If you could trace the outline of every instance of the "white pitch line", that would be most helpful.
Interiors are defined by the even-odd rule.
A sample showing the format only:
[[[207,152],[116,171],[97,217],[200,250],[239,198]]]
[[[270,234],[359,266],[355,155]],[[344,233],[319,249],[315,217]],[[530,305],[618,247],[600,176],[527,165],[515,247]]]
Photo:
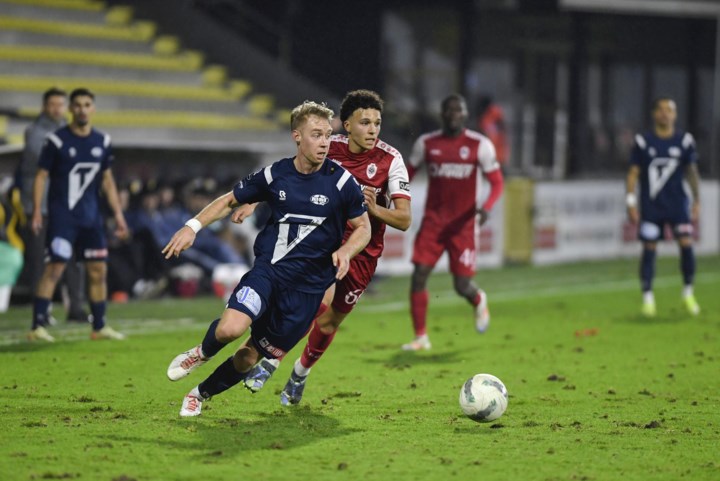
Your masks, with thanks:
[[[561,296],[590,294],[600,292],[611,292],[624,291],[639,287],[638,279],[628,279],[623,280],[594,283],[590,281],[580,284],[556,286],[544,288],[530,287],[523,287],[523,290],[515,290],[494,292],[490,289],[486,289],[492,303],[556,297]],[[357,307],[360,312],[383,312],[407,310],[409,305],[408,301],[393,301],[395,302],[361,304]],[[432,297],[429,304],[436,305],[443,305],[464,304],[466,301],[460,297],[453,291],[442,291],[435,293],[430,293]],[[654,287],[671,287],[679,284],[678,275],[658,277],[654,280]],[[695,284],[705,284],[720,281],[720,274],[706,273],[695,276]]]
[[[197,321],[191,318],[182,318],[174,321],[170,320],[150,319],[132,319],[124,320],[116,319],[114,325],[123,333],[129,336],[138,334],[143,335],[159,333],[171,333],[199,329],[207,326],[208,323],[204,321]],[[57,341],[83,341],[89,339],[90,331],[90,325],[85,326],[81,324],[80,326],[68,328],[62,327],[55,329],[50,329]],[[17,344],[25,341],[25,336],[28,331],[15,329],[2,332],[0,339],[0,346]]]

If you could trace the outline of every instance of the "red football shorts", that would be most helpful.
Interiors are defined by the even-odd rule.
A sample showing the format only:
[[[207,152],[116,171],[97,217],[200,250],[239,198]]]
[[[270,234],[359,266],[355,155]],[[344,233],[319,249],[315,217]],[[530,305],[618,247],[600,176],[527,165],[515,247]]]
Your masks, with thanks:
[[[354,307],[372,279],[377,266],[377,258],[370,258],[360,255],[355,257],[351,260],[349,270],[346,276],[341,280],[336,283],[336,288],[334,297],[332,303],[332,307],[337,311],[346,314],[352,311]]]
[[[465,277],[472,277],[475,273],[476,254],[475,237],[475,222],[467,222],[459,229],[453,229],[448,226],[423,222],[415,239],[412,259],[412,263],[434,267],[444,251],[448,250],[450,270],[455,275]]]

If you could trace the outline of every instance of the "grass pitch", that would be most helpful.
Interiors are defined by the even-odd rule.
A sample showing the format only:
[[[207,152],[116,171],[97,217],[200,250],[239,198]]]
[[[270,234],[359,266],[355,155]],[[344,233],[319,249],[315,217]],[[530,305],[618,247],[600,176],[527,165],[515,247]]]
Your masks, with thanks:
[[[640,318],[636,260],[537,268],[519,267],[480,272],[476,278],[488,293],[492,315],[491,329],[484,336],[474,333],[471,309],[453,293],[448,275],[433,275],[430,287],[429,331],[434,350],[420,353],[403,353],[398,347],[412,337],[407,305],[408,278],[381,279],[347,320],[329,351],[312,372],[301,406],[281,409],[278,395],[301,348],[297,346],[262,392],[253,395],[239,386],[206,403],[201,418],[179,419],[181,397],[233,351],[230,347],[190,377],[173,384],[164,377],[167,364],[178,353],[200,342],[208,322],[222,312],[222,299],[167,300],[110,306],[109,317],[113,326],[131,335],[126,342],[89,342],[87,326],[62,325],[52,329],[60,341],[52,345],[21,343],[30,315],[30,308],[15,308],[0,316],[0,408],[3,432],[0,438],[0,480],[66,479],[118,481],[266,479],[363,480],[712,480],[720,480],[720,256],[699,258],[696,294],[704,312],[692,319],[681,306],[677,259],[659,259],[656,287],[657,319]],[[458,391],[467,378],[484,371],[503,379],[511,395],[506,415],[492,424],[477,424],[461,415],[458,405]]]

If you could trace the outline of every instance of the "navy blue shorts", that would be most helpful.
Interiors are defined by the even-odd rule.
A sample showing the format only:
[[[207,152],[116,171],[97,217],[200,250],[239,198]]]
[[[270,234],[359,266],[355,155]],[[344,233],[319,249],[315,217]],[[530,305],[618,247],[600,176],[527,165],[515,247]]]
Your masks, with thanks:
[[[103,225],[92,227],[80,227],[67,222],[53,221],[52,216],[49,220],[46,241],[46,252],[50,262],[68,262],[72,257],[74,252],[77,261],[106,261],[108,255],[107,242]]]
[[[638,233],[638,237],[641,241],[654,242],[664,239],[663,231],[666,225],[670,226],[675,239],[685,236],[692,236],[694,228],[687,214],[668,217],[642,218],[639,225]]]
[[[241,280],[230,297],[227,307],[245,313],[252,319],[251,336],[252,341],[259,352],[268,358],[281,358],[297,344],[307,333],[323,298],[324,292],[313,294],[305,293],[283,286],[273,279],[265,267],[255,265]]]

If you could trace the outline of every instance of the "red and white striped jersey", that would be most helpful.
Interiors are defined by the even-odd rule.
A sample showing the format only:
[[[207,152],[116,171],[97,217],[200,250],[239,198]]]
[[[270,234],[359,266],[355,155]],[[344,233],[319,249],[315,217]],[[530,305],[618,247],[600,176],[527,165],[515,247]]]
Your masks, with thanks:
[[[328,157],[350,172],[362,187],[374,188],[378,205],[389,208],[391,200],[397,198],[411,199],[408,173],[401,154],[396,149],[379,139],[371,150],[358,154],[352,153],[349,149],[347,136],[338,134],[331,137]],[[386,227],[385,223],[375,218],[370,216],[372,235],[370,242],[359,255],[376,258],[381,256],[384,246],[384,234]],[[349,236],[352,230],[348,223],[345,239]]]
[[[477,207],[478,188],[479,182],[478,175],[479,171],[486,175],[499,170],[500,166],[497,161],[495,149],[491,141],[482,134],[465,128],[462,133],[456,137],[446,136],[440,130],[421,135],[415,143],[410,157],[409,168],[413,175],[424,162],[427,168],[429,184],[425,209],[425,219],[442,224],[450,224],[462,218],[473,217]]]

